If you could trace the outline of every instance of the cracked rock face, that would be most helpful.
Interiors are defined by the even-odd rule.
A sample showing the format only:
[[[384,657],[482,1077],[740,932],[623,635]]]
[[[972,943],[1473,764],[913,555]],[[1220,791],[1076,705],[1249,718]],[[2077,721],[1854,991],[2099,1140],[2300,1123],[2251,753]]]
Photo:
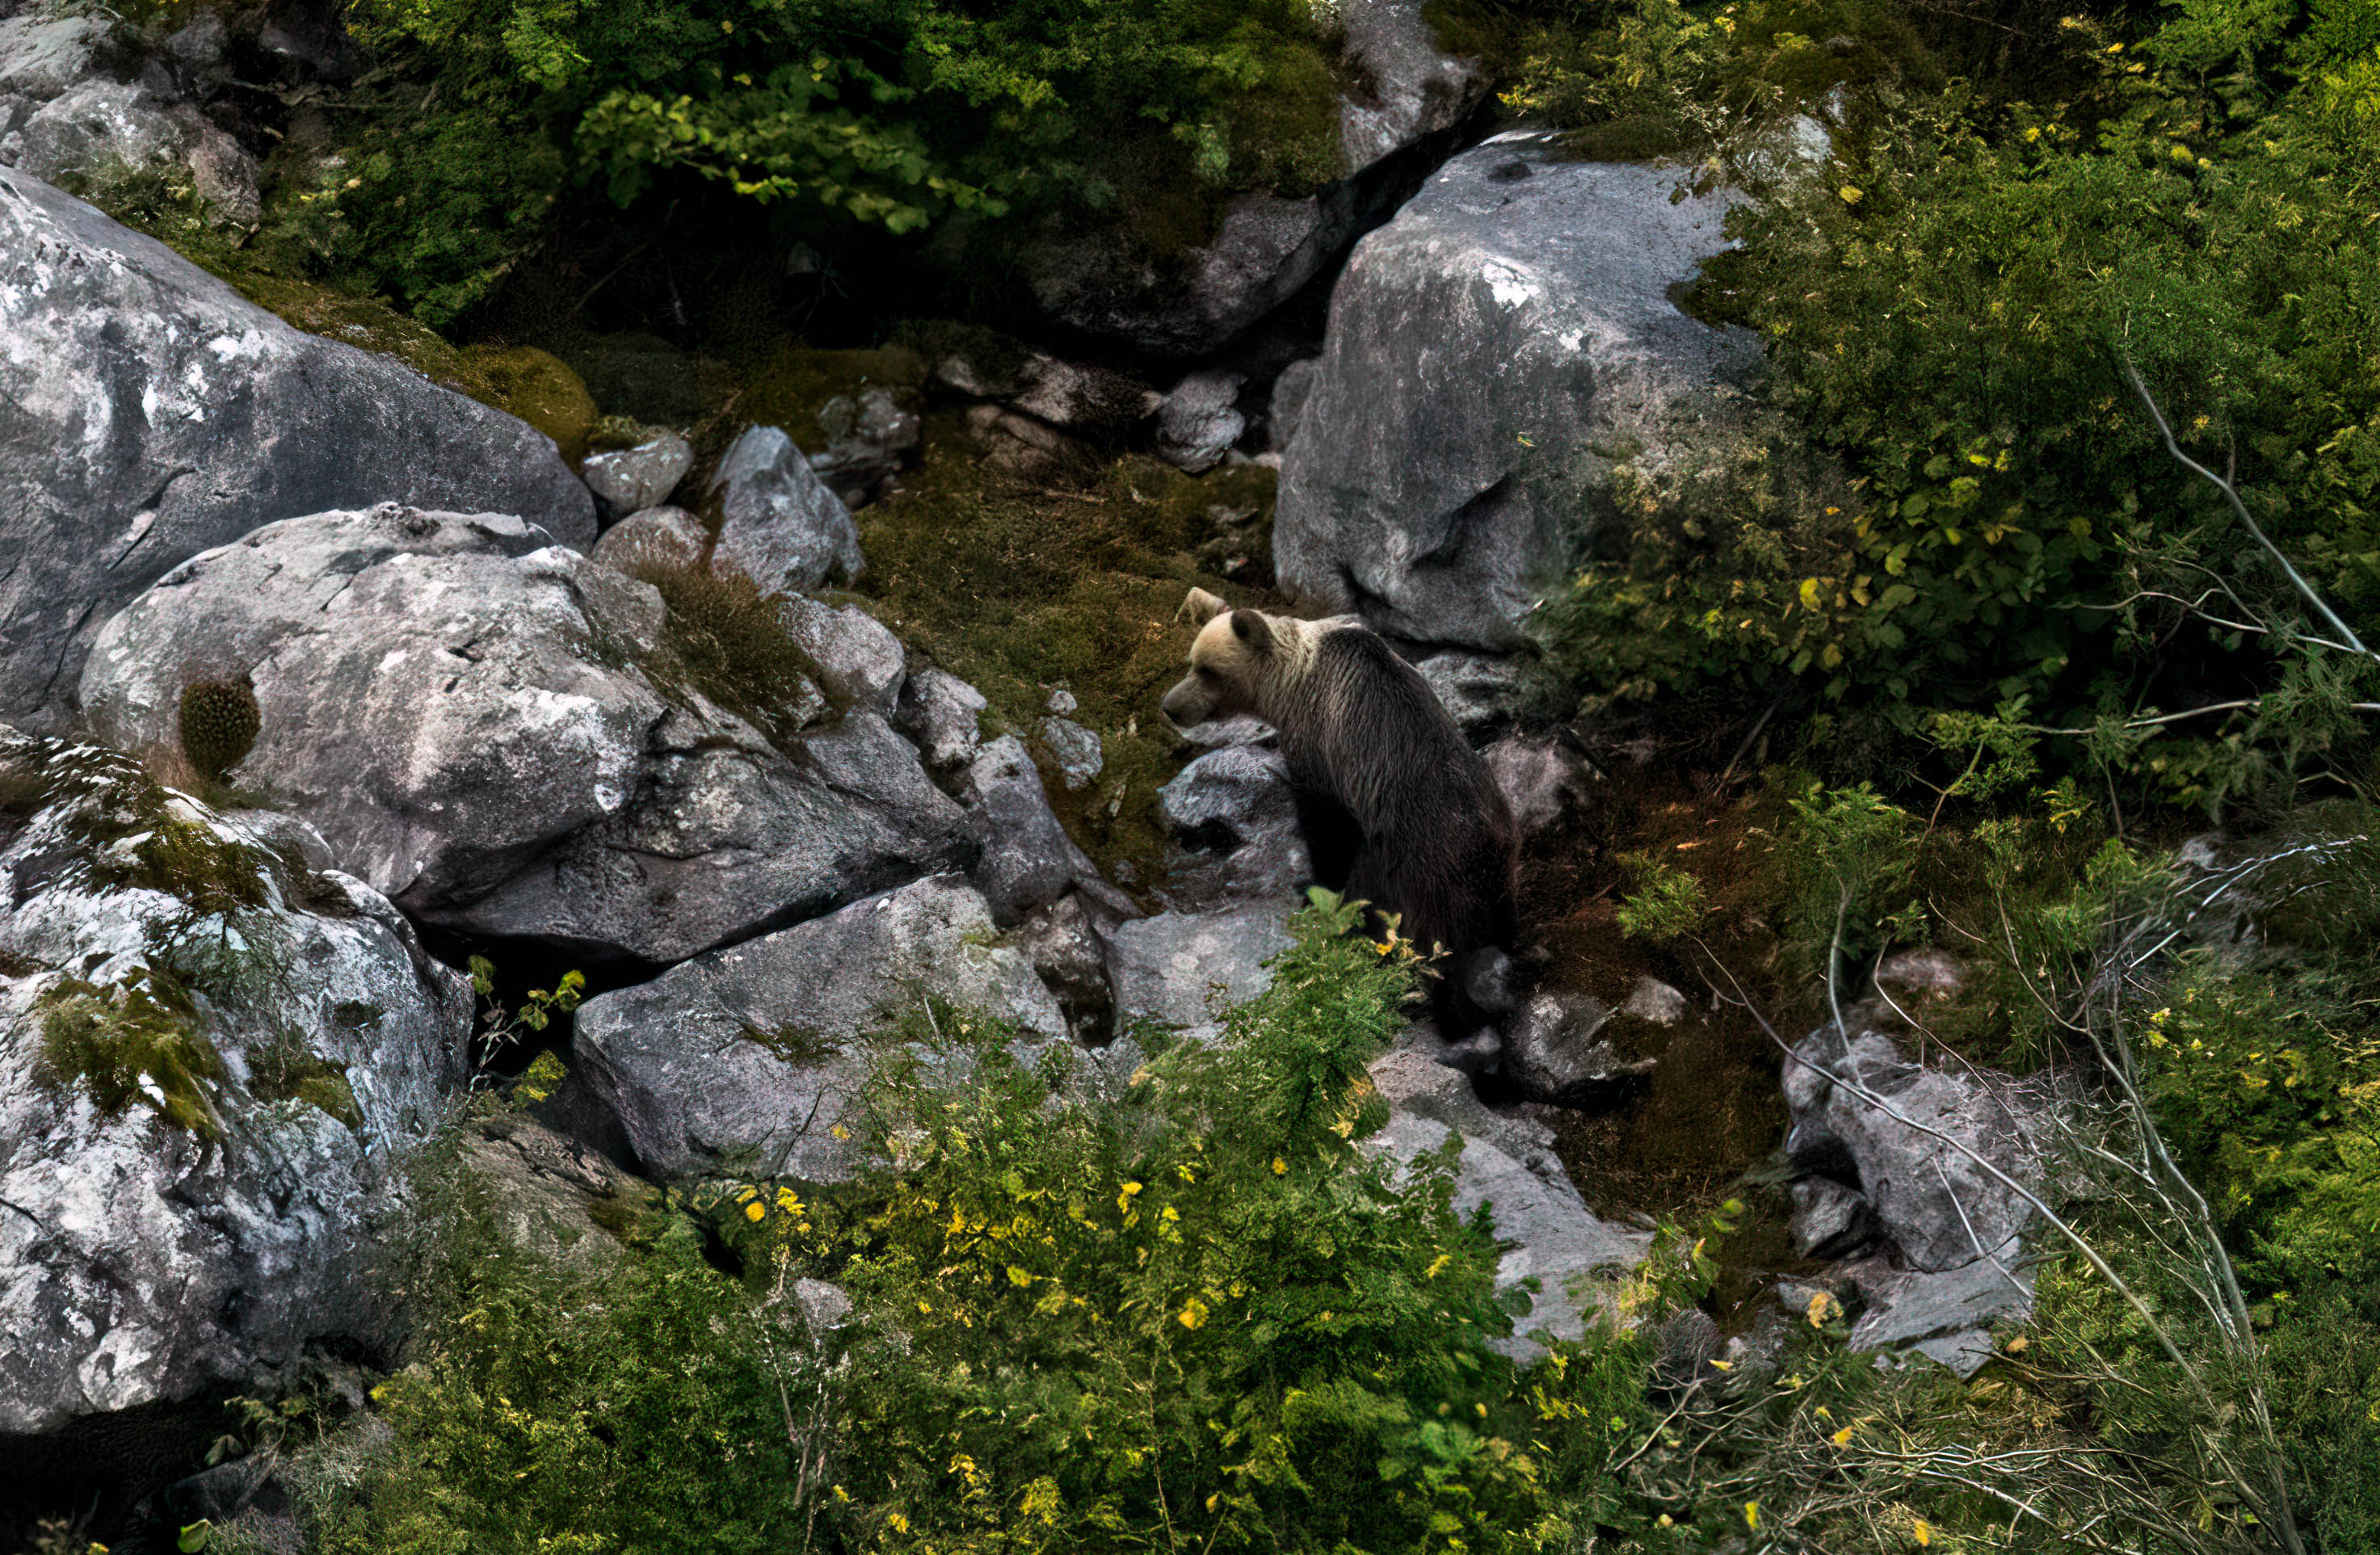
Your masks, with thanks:
[[[214,1387],[261,1388],[317,1342],[379,1344],[391,1336],[368,1281],[373,1214],[389,1200],[396,1160],[438,1124],[444,1097],[460,1080],[474,1013],[468,981],[426,957],[406,918],[358,880],[307,868],[283,825],[262,828],[158,786],[120,755],[0,730],[0,1434],[39,1434],[91,1414],[188,1399]]]
[[[825,1182],[846,1181],[856,1163],[854,1140],[835,1136],[865,1087],[868,1062],[858,1039],[893,1024],[927,996],[1011,1021],[1027,1035],[1063,1039],[1066,1019],[1024,954],[994,943],[991,916],[981,895],[956,875],[927,878],[785,930],[688,961],[653,981],[589,1000],[577,1015],[577,1050],[590,1095],[613,1113],[642,1164],[662,1176],[685,1175],[738,1161],[735,1169]]]
[[[554,543],[582,548],[594,539],[593,501],[545,437],[523,422],[438,386],[396,361],[297,331],[186,260],[21,171],[0,169],[0,446],[11,451],[0,464],[0,715],[41,731],[60,728],[70,713],[87,648],[101,626],[158,577],[185,560],[281,518],[393,500],[442,508],[511,512],[544,528]]]
[[[1550,137],[1515,130],[1452,158],[1393,219],[1358,244],[1333,292],[1325,348],[1283,458],[1273,545],[1281,582],[1324,612],[1359,611],[1374,627],[1402,638],[1505,652],[1524,646],[1524,622],[1542,589],[1614,507],[1614,468],[1621,463],[1657,478],[1742,441],[1743,392],[1757,383],[1761,345],[1748,330],[1710,328],[1678,310],[1669,292],[1726,245],[1720,222],[1741,196],[1730,191],[1673,202],[1674,169],[1568,161]]]
[[[261,732],[231,775],[312,822],[339,861],[428,923],[540,941],[590,959],[669,963],[969,859],[976,844],[972,825],[878,712],[856,707],[837,720],[814,698],[814,721],[782,747],[672,676],[652,677],[665,619],[658,593],[504,516],[431,514],[391,506],[291,519],[189,561],[107,626],[84,673],[83,699],[99,737],[169,763],[177,750],[180,690],[195,681],[247,681],[256,694]]]

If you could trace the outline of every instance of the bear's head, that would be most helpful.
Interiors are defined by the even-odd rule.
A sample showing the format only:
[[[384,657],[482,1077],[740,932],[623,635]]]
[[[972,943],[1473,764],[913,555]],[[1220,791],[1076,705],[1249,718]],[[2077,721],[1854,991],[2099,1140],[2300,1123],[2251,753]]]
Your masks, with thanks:
[[[1257,611],[1228,609],[1219,598],[1194,589],[1184,612],[1203,623],[1190,650],[1191,672],[1161,699],[1160,709],[1178,727],[1188,728],[1213,720],[1251,712],[1263,716],[1258,703],[1276,670],[1276,636],[1273,621]]]

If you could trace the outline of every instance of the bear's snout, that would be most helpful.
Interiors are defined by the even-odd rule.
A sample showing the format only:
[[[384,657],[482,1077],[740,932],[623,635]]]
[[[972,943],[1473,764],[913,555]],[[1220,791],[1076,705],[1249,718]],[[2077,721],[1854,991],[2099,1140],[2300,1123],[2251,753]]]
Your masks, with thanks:
[[[1160,710],[1177,727],[1189,728],[1207,721],[1211,714],[1211,705],[1194,677],[1186,677],[1168,692],[1160,701]]]

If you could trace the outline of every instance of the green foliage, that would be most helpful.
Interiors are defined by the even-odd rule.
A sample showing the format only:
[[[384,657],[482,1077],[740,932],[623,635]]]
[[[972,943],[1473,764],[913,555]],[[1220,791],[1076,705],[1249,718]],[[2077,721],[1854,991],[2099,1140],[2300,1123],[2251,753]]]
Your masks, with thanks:
[[[566,971],[552,989],[528,989],[518,1002],[508,1007],[497,1000],[497,970],[492,961],[474,954],[467,961],[475,993],[481,1003],[479,1065],[483,1072],[510,1048],[547,1030],[556,1017],[571,1015],[584,1000],[585,974],[576,969]],[[548,1071],[542,1081],[536,1059],[521,1080],[531,1091],[549,1080],[557,1082],[560,1076]],[[540,1053],[539,1058],[550,1060],[550,1054]]]
[[[1791,801],[1792,822],[1789,844],[1794,879],[1787,910],[1786,940],[1800,964],[1822,979],[1853,980],[1861,965],[1893,939],[1907,943],[1921,936],[1922,912],[1911,896],[1920,836],[1916,818],[1887,801],[1867,784],[1831,790],[1815,783]]]
[[[851,1359],[842,1433],[860,1527],[882,1549],[1538,1549],[1563,1532],[1513,1400],[1512,1367],[1488,1346],[1512,1322],[1495,1297],[1493,1239],[1451,1208],[1451,1160],[1425,1156],[1402,1172],[1357,1146],[1385,1117],[1364,1075],[1395,1027],[1410,963],[1353,934],[1358,909],[1327,899],[1300,916],[1269,991],[1230,1014],[1220,1045],[1176,1044],[1104,1101],[1072,1075],[1018,1063],[999,1046],[930,1045],[897,1055],[871,1092],[883,1109],[867,1138],[885,1164],[874,1209],[844,1233],[853,1257],[839,1270],[868,1321]]]
[[[2366,219],[2380,98],[2362,5],[2317,6],[2311,31],[2289,37],[2294,6],[2207,3],[2167,8],[2130,40],[2083,15],[2050,30],[2041,56],[2064,62],[2041,102],[2004,94],[2007,82],[1942,84],[1922,57],[1922,9],[1878,6],[1845,21],[1819,60],[1786,6],[1730,7],[1730,26],[1653,5],[1617,12],[1643,41],[1634,54],[1597,56],[1597,90],[1710,95],[1742,117],[1712,128],[1712,157],[1745,168],[1760,127],[1831,79],[1853,89],[1825,176],[1775,188],[1736,220],[1747,247],[1713,265],[1695,305],[1766,335],[1782,407],[1846,462],[1856,490],[1801,489],[1755,465],[1685,503],[1622,499],[1625,557],[1589,565],[1545,617],[1551,647],[1596,703],[1694,689],[1907,708],[1912,732],[1937,710],[2009,703],[2093,735],[2053,751],[2055,763],[2112,767],[2144,801],[2221,806],[2278,793],[2308,771],[2360,775],[2380,674],[2307,626],[2305,605],[2205,485],[2172,462],[2126,374],[2134,364],[2196,458],[2236,476],[2260,521],[2351,623],[2380,606],[2380,370],[2361,345],[2380,329],[2380,235]]]
[[[1644,853],[1624,855],[1616,861],[1638,872],[1639,889],[1622,899],[1614,918],[1623,934],[1659,943],[1672,942],[1693,932],[1707,911],[1699,879],[1689,872],[1668,866]]]
[[[555,1550],[731,1554],[797,1548],[808,1525],[801,1445],[790,1439],[781,1386],[810,1366],[798,1327],[781,1307],[755,1301],[704,1261],[698,1235],[681,1219],[646,1235],[641,1254],[613,1277],[573,1282],[507,1241],[500,1197],[443,1153],[425,1162],[419,1184],[422,1228],[399,1271],[399,1288],[419,1317],[410,1363],[373,1395],[395,1439],[318,1511],[317,1546],[328,1555],[549,1555]]]
[[[183,688],[178,704],[178,733],[184,753],[203,778],[218,782],[249,752],[261,729],[261,715],[253,688],[244,682],[196,682]]]
[[[119,1117],[139,1102],[178,1129],[212,1138],[222,1136],[223,1121],[209,1092],[226,1079],[223,1059],[205,1034],[189,992],[168,975],[145,968],[105,988],[77,978],[63,979],[40,1001],[41,1059],[45,1080],[56,1087],[80,1086],[103,1115]]]
[[[258,1099],[268,1101],[294,1100],[310,1105],[348,1127],[360,1129],[364,1119],[344,1070],[315,1056],[298,1031],[286,1029],[249,1044],[244,1054],[249,1071],[249,1089]]]
[[[1302,0],[1131,0],[1088,7],[1030,5],[982,7],[938,0],[636,0],[630,4],[518,0],[494,10],[462,0],[366,0],[355,9],[356,30],[396,67],[376,94],[383,110],[275,219],[329,265],[357,267],[434,322],[452,318],[484,295],[546,230],[564,199],[589,185],[625,207],[664,185],[680,193],[696,179],[760,204],[785,204],[808,217],[910,233],[954,211],[998,218],[1014,208],[1111,208],[1128,192],[1176,203],[1189,192],[1195,240],[1213,197],[1267,182],[1301,193],[1341,172],[1329,21]]]

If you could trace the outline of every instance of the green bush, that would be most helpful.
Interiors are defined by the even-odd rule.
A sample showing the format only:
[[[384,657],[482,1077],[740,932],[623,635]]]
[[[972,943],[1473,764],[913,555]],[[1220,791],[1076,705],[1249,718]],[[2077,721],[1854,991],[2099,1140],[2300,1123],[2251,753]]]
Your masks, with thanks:
[[[477,302],[548,232],[562,202],[586,187],[625,207],[664,184],[679,194],[706,183],[740,200],[787,206],[803,218],[912,232],[954,211],[996,217],[1014,210],[1112,210],[1130,204],[1145,227],[1187,200],[1183,230],[1148,236],[1174,243],[1200,238],[1219,196],[1262,183],[1302,193],[1341,172],[1330,17],[1303,0],[1129,0],[1094,6],[1023,4],[989,7],[935,0],[638,0],[622,5],[521,0],[492,10],[467,0],[361,0],[355,28],[393,67],[373,104],[382,110],[276,220],[328,262],[353,267],[438,323]]]
[[[810,1352],[783,1306],[758,1302],[705,1261],[699,1234],[683,1219],[646,1221],[640,1253],[609,1278],[574,1281],[511,1242],[497,1190],[458,1167],[449,1150],[419,1172],[421,1227],[397,1281],[419,1323],[408,1365],[373,1393],[393,1439],[314,1506],[318,1548],[329,1555],[547,1555],[563,1550],[648,1555],[779,1551],[800,1545],[813,1510],[802,1499],[805,1442],[790,1439],[784,1388],[801,1389]]]
[[[1555,655],[1598,701],[1725,686],[1741,697],[1900,706],[1912,729],[1932,710],[2022,700],[2041,723],[2095,731],[2087,758],[2132,774],[2144,798],[2212,805],[2279,789],[2306,770],[2358,775],[2371,746],[2357,703],[2380,697],[2373,662],[2325,645],[2306,606],[2205,484],[2171,460],[2127,375],[2135,366],[2191,451],[2237,481],[2263,525],[2351,623],[2380,619],[2380,370],[2362,345],[2380,330],[2380,233],[2365,219],[2380,117],[2357,5],[2315,6],[2313,30],[2289,37],[2290,8],[2192,1],[2130,40],[2085,18],[2064,25],[2065,48],[2095,72],[2051,102],[1994,99],[1970,84],[1919,91],[1913,68],[1860,90],[1824,187],[1779,190],[1738,221],[1746,249],[1715,266],[1700,305],[1767,335],[1784,407],[1848,465],[1855,492],[1803,492],[1757,475],[1705,504],[1637,504],[1623,558],[1590,565],[1545,618]],[[1703,40],[1688,59],[1645,56],[1646,91],[1670,68],[1697,84],[1785,71],[1788,34],[1751,25],[1748,6],[1724,43]],[[2199,722],[2168,715],[2223,703]]]
[[[886,1163],[876,1207],[844,1233],[853,1257],[839,1270],[868,1319],[846,1381],[841,1435],[860,1527],[887,1549],[1535,1549],[1559,1545],[1565,1528],[1509,1363],[1489,1343],[1515,1325],[1494,1294],[1497,1249],[1486,1225],[1454,1213],[1448,1160],[1424,1157],[1402,1173],[1358,1147],[1385,1118],[1364,1068],[1396,1027],[1410,972],[1351,932],[1354,910],[1332,904],[1305,912],[1266,993],[1230,1014],[1219,1046],[1174,1045],[1102,1100],[1067,1073],[953,1039],[902,1059],[871,1092],[884,1109],[867,1137]]]
[[[217,783],[249,752],[261,729],[261,714],[253,689],[244,682],[198,682],[185,687],[178,702],[178,735],[185,754],[201,776]]]

